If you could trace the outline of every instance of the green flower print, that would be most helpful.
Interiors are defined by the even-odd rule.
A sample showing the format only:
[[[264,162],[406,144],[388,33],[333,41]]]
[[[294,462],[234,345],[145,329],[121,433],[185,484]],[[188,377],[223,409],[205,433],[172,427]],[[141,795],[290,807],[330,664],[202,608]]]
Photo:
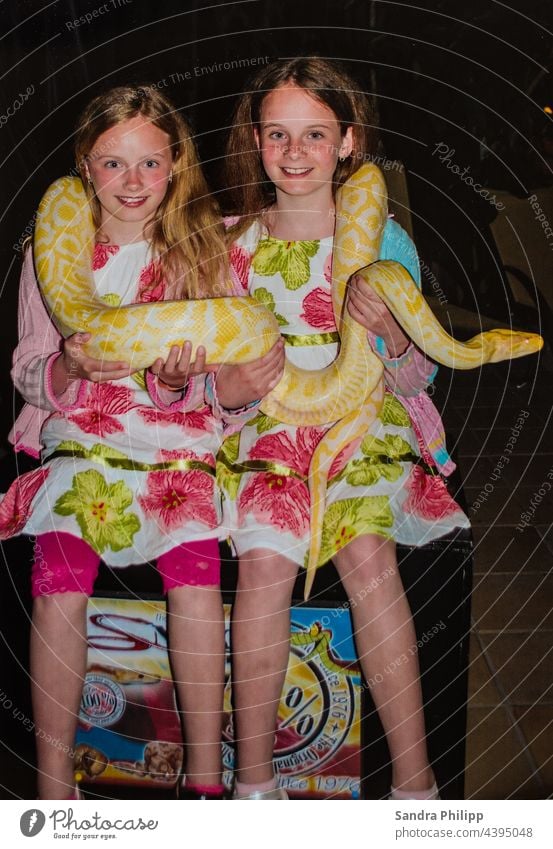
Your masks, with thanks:
[[[258,434],[261,434],[270,431],[274,427],[280,424],[277,420],[268,416],[261,412],[258,413],[258,414],[247,422],[245,426],[255,426]]]
[[[378,482],[382,477],[391,482],[396,481],[401,475],[403,471],[402,462],[412,458],[411,446],[399,436],[386,434],[384,441],[371,435],[365,438],[361,446],[362,450],[365,455],[363,458],[350,461],[339,476],[353,486],[370,486]]]
[[[385,424],[394,425],[398,427],[410,427],[410,419],[405,409],[399,400],[392,395],[386,394],[384,400],[379,416],[380,420]]]
[[[55,451],[62,451],[71,452],[77,455],[85,458],[94,460],[95,457],[115,459],[129,459],[128,455],[102,443],[94,443],[91,448],[85,448],[85,446],[74,440],[67,440],[59,443]]]
[[[329,506],[325,513],[323,528],[321,550],[319,558],[319,565],[326,563],[336,553],[360,533],[376,533],[388,537],[385,529],[393,527],[393,518],[388,496],[367,496],[365,497],[344,499]]]
[[[273,294],[267,289],[263,287],[260,287],[253,292],[253,296],[262,304],[274,314],[279,325],[283,326],[287,326],[288,322],[286,318],[275,311],[275,300]]]
[[[130,376],[133,380],[141,390],[146,390],[146,378],[145,371],[139,371]]]
[[[369,433],[363,440],[361,444],[361,449],[365,455],[380,455],[384,454],[392,460],[398,459],[402,459],[407,455],[412,455],[412,447],[402,437],[391,434],[386,434],[384,440],[378,438]]]
[[[252,261],[252,266],[255,272],[262,276],[270,276],[280,273],[287,289],[295,290],[310,280],[310,259],[317,253],[319,246],[319,241],[297,241],[287,242],[269,237],[259,242]]]
[[[75,474],[71,489],[59,497],[53,510],[60,515],[68,516],[74,514],[84,539],[100,555],[107,547],[115,551],[120,551],[132,545],[134,535],[140,528],[140,520],[135,513],[124,513],[133,501],[132,492],[122,480],[109,485],[105,479],[98,471],[93,469]]]
[[[240,434],[237,433],[225,439],[217,455],[216,472],[216,478],[221,491],[226,492],[231,500],[236,500],[241,477],[240,473],[235,472],[231,470],[230,466],[237,461],[239,452],[239,442]]]
[[[120,305],[121,301],[121,296],[115,293],[107,293],[101,296],[101,300],[111,307],[115,307]]]

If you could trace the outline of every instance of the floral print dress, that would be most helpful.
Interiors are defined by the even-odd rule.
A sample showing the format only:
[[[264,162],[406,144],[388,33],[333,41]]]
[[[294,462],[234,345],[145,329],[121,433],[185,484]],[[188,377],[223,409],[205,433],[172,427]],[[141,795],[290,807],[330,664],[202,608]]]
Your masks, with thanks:
[[[400,360],[384,360],[387,389],[381,413],[356,450],[342,452],[330,470],[320,563],[324,563],[351,540],[362,534],[374,534],[416,547],[470,523],[450,494],[408,412],[409,405],[395,389],[394,372],[415,356],[429,364],[412,346]],[[309,511],[308,468],[314,449],[328,427],[296,427],[276,421],[259,412],[239,432],[227,438],[218,459],[218,475],[224,494],[224,508],[238,555],[254,548],[267,548],[282,553],[298,564],[304,564],[309,540]],[[298,365],[311,369],[323,368],[336,357],[337,335],[331,300],[332,239],[290,242],[270,237],[259,223],[255,223],[238,239],[231,253],[232,265],[243,287],[275,313],[287,345],[287,356]],[[414,245],[397,223],[389,220],[385,230],[380,257],[401,261],[416,280],[419,274]],[[432,365],[409,394],[421,395],[435,370]],[[377,353],[382,353],[383,341],[379,339],[373,341]]]
[[[123,379],[102,383],[80,380],[73,403],[58,403],[50,390],[53,411],[41,427],[42,467],[17,479],[0,505],[0,539],[19,533],[36,535],[51,531],[65,532],[81,537],[111,566],[118,567],[148,561],[186,541],[218,537],[222,514],[220,494],[215,481],[215,457],[221,443],[222,425],[207,402],[204,378],[193,378],[184,398],[166,403],[159,397],[153,377],[140,372]],[[111,305],[158,300],[164,295],[164,282],[157,282],[156,263],[151,260],[147,241],[123,246],[97,245],[93,259],[94,278],[98,296]],[[49,372],[46,367],[44,380],[47,385]]]

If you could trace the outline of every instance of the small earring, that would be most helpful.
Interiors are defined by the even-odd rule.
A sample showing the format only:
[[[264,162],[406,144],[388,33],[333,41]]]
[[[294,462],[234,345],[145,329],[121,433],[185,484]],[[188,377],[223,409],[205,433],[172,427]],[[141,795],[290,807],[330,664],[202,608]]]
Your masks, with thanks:
[[[171,172],[168,179],[168,183],[171,184],[173,179],[173,173]]]
[[[341,155],[340,157],[339,155],[339,162],[342,163],[346,160],[346,156]]]

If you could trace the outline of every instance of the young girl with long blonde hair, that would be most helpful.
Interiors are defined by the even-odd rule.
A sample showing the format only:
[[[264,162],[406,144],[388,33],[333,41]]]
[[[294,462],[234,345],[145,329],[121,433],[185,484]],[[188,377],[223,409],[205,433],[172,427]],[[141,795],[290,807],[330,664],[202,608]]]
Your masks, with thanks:
[[[278,377],[278,348],[245,372],[241,367],[220,369],[216,377],[229,409],[221,410],[214,397],[214,367],[206,368],[203,349],[191,363],[191,344],[172,348],[167,360],[158,359],[146,372],[136,373],[128,363],[93,360],[82,351],[88,335],[79,333],[62,340],[43,306],[34,275],[31,251],[26,252],[20,292],[20,340],[14,356],[13,381],[27,402],[11,433],[15,448],[41,458],[41,467],[17,479],[0,506],[0,529],[3,539],[17,532],[36,536],[32,583],[34,601],[31,646],[31,675],[38,762],[38,794],[41,799],[78,798],[71,757],[86,666],[86,609],[101,559],[114,568],[156,559],[168,600],[169,644],[186,745],[186,785],[181,791],[190,798],[221,799],[221,734],[224,669],[224,626],[219,580],[220,493],[215,481],[215,456],[220,445],[223,419],[237,426],[246,414],[232,411],[265,392]],[[229,291],[226,247],[219,213],[207,190],[189,128],[174,106],[154,86],[119,86],[93,99],[78,121],[75,149],[77,164],[92,210],[98,238],[92,258],[96,294],[112,305],[171,299],[219,296]]]

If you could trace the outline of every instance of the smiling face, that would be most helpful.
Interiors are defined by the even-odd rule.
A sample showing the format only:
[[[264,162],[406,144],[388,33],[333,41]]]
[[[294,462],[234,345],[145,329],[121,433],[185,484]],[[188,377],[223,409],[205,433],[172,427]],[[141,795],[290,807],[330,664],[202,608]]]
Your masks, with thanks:
[[[129,120],[121,122],[100,135],[86,158],[86,168],[101,208],[101,228],[114,244],[123,244],[147,237],[147,225],[153,218],[168,189],[172,163],[172,155],[169,136],[140,115]]]
[[[342,137],[340,125],[333,111],[302,88],[288,84],[271,91],[264,100],[261,109],[260,127],[256,137],[265,171],[277,189],[277,205],[286,199],[309,197],[313,203],[332,205],[332,181],[339,157],[348,157],[352,148],[352,127]]]

